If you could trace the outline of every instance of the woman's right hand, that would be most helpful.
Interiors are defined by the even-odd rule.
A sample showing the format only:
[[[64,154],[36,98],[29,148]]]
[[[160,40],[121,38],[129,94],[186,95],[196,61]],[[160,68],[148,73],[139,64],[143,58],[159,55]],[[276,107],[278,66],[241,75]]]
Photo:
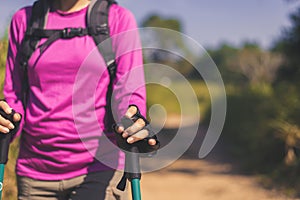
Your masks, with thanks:
[[[8,133],[15,128],[14,124],[10,121],[6,119],[2,116],[0,114],[0,132],[5,133],[5,134]],[[0,101],[0,109],[1,109],[7,114],[11,114],[12,112],[12,108],[4,101]],[[13,116],[13,122],[17,122],[16,123],[20,122],[21,118],[21,114],[17,113],[16,112]]]

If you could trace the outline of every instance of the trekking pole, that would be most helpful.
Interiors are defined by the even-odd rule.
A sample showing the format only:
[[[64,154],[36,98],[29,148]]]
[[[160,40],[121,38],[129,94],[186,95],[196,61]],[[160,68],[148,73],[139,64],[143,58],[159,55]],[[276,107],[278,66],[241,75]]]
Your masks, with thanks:
[[[139,151],[137,147],[135,146],[134,146],[130,149],[130,153],[126,153],[125,156],[125,169],[127,173],[127,177],[128,179],[131,183],[131,187],[132,199],[135,200],[141,200],[140,180],[141,180],[140,160]]]
[[[140,158],[141,154],[147,154],[147,157],[154,155],[159,148],[160,144],[155,135],[149,126],[150,125],[146,125],[147,129],[149,132],[150,138],[156,139],[156,145],[149,148],[144,148],[149,146],[148,140],[139,141],[133,144],[128,144],[125,139],[120,136],[120,134],[117,134],[117,141],[118,145],[125,153],[125,168],[123,176],[117,187],[120,190],[124,191],[126,186],[126,181],[129,180],[131,184],[132,200],[141,200],[141,196],[140,183],[141,177]],[[133,124],[135,120],[125,117],[121,118],[121,123],[124,127],[126,129]],[[149,124],[149,122],[145,123]]]
[[[0,164],[0,200],[2,199],[2,195],[3,183],[4,170],[5,166],[4,164]]]
[[[4,176],[4,172],[5,164],[7,163],[8,157],[8,153],[9,145],[11,138],[11,133],[6,134],[0,133],[0,200],[2,199],[3,183]]]
[[[2,199],[3,183],[4,176],[4,172],[5,164],[7,163],[8,159],[8,155],[9,145],[13,134],[11,130],[8,134],[0,133],[0,200]],[[10,114],[9,115],[4,112],[3,110],[0,110],[0,115],[5,118],[11,121],[14,113],[14,111]]]
[[[132,200],[141,200],[140,180],[141,178],[140,160],[139,151],[138,147],[134,144],[131,145],[127,144],[126,140],[125,140],[119,136],[120,139],[119,142],[122,143],[121,146],[126,147],[125,154],[125,167],[123,176],[117,187],[119,190],[124,191],[126,187],[126,181],[129,180],[131,184],[131,186]],[[134,123],[131,119],[124,117],[121,119],[122,125],[123,125],[125,129],[132,125]]]

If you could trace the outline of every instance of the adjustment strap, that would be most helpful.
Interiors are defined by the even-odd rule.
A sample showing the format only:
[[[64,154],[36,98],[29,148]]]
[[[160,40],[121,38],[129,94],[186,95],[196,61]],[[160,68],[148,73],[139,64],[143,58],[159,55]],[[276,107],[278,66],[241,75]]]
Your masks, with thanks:
[[[42,54],[53,42],[54,42],[59,39],[68,39],[76,37],[81,37],[87,35],[88,35],[88,29],[84,28],[74,28],[54,29],[45,29],[47,30],[36,28],[31,28],[26,31],[26,35],[31,37],[42,38],[48,38],[48,40],[40,46],[39,47]]]
[[[80,28],[76,28],[66,27],[68,28],[60,29],[49,29],[33,28],[29,28],[26,31],[25,35],[29,37],[44,38],[49,38],[53,36],[54,34],[60,36],[60,38],[69,39],[67,38],[79,37],[84,36],[90,34],[90,29],[92,28],[86,29],[88,28],[84,28],[78,27]]]

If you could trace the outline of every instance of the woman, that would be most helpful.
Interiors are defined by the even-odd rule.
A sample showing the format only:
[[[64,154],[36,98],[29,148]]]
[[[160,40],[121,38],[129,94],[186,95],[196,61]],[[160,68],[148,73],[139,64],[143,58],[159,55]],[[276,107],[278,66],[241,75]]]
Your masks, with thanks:
[[[8,114],[15,109],[14,122],[20,122],[21,137],[20,144],[20,151],[16,168],[18,187],[18,199],[43,200],[105,199],[105,200],[126,199],[127,194],[116,189],[116,184],[121,178],[121,173],[116,170],[124,169],[124,154],[119,150],[107,149],[99,138],[103,137],[103,133],[99,133],[98,127],[105,129],[104,117],[106,113],[106,90],[109,80],[107,71],[98,77],[98,84],[93,95],[95,102],[94,108],[99,125],[95,127],[88,122],[84,127],[84,120],[80,120],[80,116],[74,115],[74,88],[84,93],[89,90],[85,88],[85,84],[78,84],[78,75],[85,60],[96,47],[92,37],[88,35],[81,37],[77,37],[66,40],[60,39],[54,42],[43,52],[36,50],[28,61],[28,74],[29,90],[27,106],[22,106],[22,86],[19,60],[20,48],[27,26],[27,22],[30,17],[32,7],[26,7],[16,12],[12,19],[9,36],[9,46],[4,87],[5,101],[0,101],[0,107]],[[142,59],[141,50],[136,50],[123,54],[121,48],[132,43],[140,44],[138,40],[129,40],[121,37],[113,38],[112,42],[117,55],[117,69],[116,80],[113,87],[115,102],[114,108],[117,113],[117,121],[124,115],[131,117],[140,111],[144,116],[146,112],[145,103],[145,87],[142,67]],[[86,27],[85,20],[90,0],[53,0],[49,2],[51,8],[47,18],[46,29],[61,29],[67,27]],[[130,12],[115,3],[109,10],[109,24],[111,37],[137,28],[135,20]],[[142,116],[131,126],[125,130],[123,126],[118,126],[115,131],[121,135],[130,144],[134,143],[147,137],[148,133],[144,128],[146,123]],[[14,124],[0,116],[0,131],[5,134],[16,128]],[[140,86],[134,91],[129,91],[125,86],[133,84]],[[98,59],[94,59],[88,64],[97,68],[99,64]],[[153,146],[158,142],[154,139],[148,139],[148,145]],[[106,134],[111,140],[115,141],[112,134]],[[84,76],[96,75],[92,72],[87,72]],[[103,160],[107,160],[113,164],[108,166]],[[130,76],[132,70],[134,75]],[[41,41],[40,46],[45,41]],[[81,102],[83,106],[86,102]],[[96,133],[100,135],[92,135]]]

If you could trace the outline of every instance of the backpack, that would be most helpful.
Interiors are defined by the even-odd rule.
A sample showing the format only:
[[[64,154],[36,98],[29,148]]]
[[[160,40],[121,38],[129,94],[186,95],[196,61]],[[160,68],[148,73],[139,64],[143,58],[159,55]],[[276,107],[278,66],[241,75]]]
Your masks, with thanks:
[[[110,30],[108,24],[108,17],[110,6],[117,3],[113,0],[91,0],[86,17],[86,27],[78,28],[67,27],[61,30],[45,29],[46,22],[50,7],[49,4],[49,0],[37,0],[32,7],[31,17],[28,23],[24,38],[21,44],[20,62],[21,70],[23,74],[22,95],[22,101],[24,108],[26,108],[29,89],[28,78],[28,61],[33,53],[38,48],[37,45],[42,38],[47,38],[46,42],[40,47],[41,55],[52,43],[61,38],[68,39],[75,37],[80,37],[88,35],[91,35],[99,51],[103,57],[108,69],[110,80],[106,96],[107,103],[106,110],[105,123],[110,125],[106,127],[111,131],[111,126],[114,122],[111,109],[111,101],[113,82],[115,78],[117,65],[115,59],[115,53],[113,51],[111,42],[106,42],[101,45],[97,45],[110,38]]]

